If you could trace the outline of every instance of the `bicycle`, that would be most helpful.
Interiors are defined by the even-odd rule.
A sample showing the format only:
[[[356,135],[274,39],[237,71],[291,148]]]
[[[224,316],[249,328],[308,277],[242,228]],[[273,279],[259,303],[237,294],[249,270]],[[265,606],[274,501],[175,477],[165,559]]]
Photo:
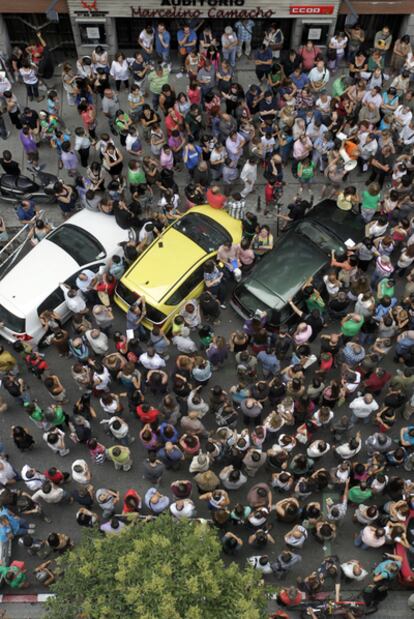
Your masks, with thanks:
[[[304,619],[312,619],[313,615],[308,613],[308,609],[312,609],[314,616],[315,614],[318,618],[337,617],[348,617],[350,612],[352,613],[355,618],[363,616],[367,614],[367,608],[365,602],[361,600],[343,600],[339,601],[331,600],[307,600],[300,603],[293,608],[296,610],[302,611],[301,616]]]

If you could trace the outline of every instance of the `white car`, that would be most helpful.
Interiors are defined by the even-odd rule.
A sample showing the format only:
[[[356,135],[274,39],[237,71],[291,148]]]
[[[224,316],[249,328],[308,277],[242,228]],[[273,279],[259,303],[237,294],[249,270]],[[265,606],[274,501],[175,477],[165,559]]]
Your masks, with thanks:
[[[128,241],[128,231],[120,228],[113,217],[83,209],[52,231],[9,271],[0,281],[0,335],[12,342],[19,339],[35,344],[39,342],[45,333],[38,316],[45,310],[53,310],[64,322],[70,316],[60,284],[64,282],[72,285],[81,271],[86,268],[96,272],[107,265],[111,257],[116,254],[122,255],[123,251],[118,243]]]

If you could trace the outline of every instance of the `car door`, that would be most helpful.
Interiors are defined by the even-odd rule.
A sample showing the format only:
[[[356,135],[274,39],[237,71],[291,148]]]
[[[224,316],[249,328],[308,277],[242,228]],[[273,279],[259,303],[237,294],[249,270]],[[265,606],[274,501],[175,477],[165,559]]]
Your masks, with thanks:
[[[172,312],[174,307],[178,310],[185,302],[185,301],[199,296],[204,288],[204,263],[196,268],[172,294],[165,303],[166,305],[171,306]]]
[[[38,317],[44,310],[49,310],[55,312],[59,319],[63,322],[69,318],[70,314],[65,301],[63,290],[59,286],[38,306],[37,311]],[[101,261],[84,267],[83,267],[74,273],[73,275],[66,279],[65,283],[72,287],[74,285],[79,274],[86,268],[96,273],[97,273],[100,267],[105,267],[105,263]]]

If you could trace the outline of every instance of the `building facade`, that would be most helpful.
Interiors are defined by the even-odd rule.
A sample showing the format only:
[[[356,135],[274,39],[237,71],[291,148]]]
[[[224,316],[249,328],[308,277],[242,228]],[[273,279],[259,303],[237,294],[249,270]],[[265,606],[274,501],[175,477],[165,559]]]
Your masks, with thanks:
[[[335,30],[343,29],[350,13],[349,4],[342,0],[59,0],[55,8],[59,15],[59,22],[48,22],[46,15],[52,0],[0,0],[0,53],[7,55],[13,45],[25,46],[35,39],[35,31],[40,27],[58,61],[76,55],[89,55],[96,45],[101,44],[112,54],[119,49],[130,52],[136,49],[138,35],[145,25],[154,24],[162,18],[172,36],[172,46],[176,45],[176,32],[183,24],[190,22],[195,28],[209,22],[215,34],[221,34],[226,26],[244,18],[254,19],[253,45],[257,46],[262,41],[264,29],[275,21],[284,33],[284,48],[297,47],[308,39],[312,39],[318,46],[324,47]],[[358,15],[358,20],[366,32],[368,41],[372,40],[376,32],[385,24],[389,25],[395,37],[405,34],[414,35],[414,0],[351,0],[353,9]]]
[[[135,49],[138,36],[144,26],[162,19],[171,33],[173,44],[176,40],[176,33],[183,23],[190,21],[196,26],[203,22],[211,22],[214,31],[220,34],[226,25],[230,25],[241,19],[253,19],[256,25],[253,33],[256,43],[262,40],[264,27],[274,21],[283,29],[286,47],[299,45],[303,41],[310,37],[319,45],[325,45],[328,37],[333,33],[339,9],[340,0],[320,0],[313,3],[300,0],[138,0],[67,0],[76,46],[84,55],[99,43],[107,45],[111,52],[117,49],[130,50]]]

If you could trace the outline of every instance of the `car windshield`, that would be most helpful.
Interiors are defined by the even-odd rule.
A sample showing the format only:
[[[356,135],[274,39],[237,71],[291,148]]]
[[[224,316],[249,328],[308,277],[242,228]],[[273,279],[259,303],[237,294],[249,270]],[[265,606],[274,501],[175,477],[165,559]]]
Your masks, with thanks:
[[[211,218],[199,213],[189,213],[176,222],[172,227],[189,238],[201,247],[205,252],[210,253],[218,250],[221,245],[226,242],[232,241],[231,237],[227,231],[219,224]]]
[[[16,333],[24,333],[25,329],[25,319],[21,317],[17,316],[5,308],[4,306],[0,305],[0,322],[4,323],[5,327]]]
[[[66,252],[81,266],[102,258],[106,255],[103,247],[95,238],[86,231],[78,227],[71,224],[66,224],[53,231],[47,238],[47,240],[54,243]]]
[[[338,253],[343,252],[345,249],[343,243],[332,235],[329,232],[313,222],[304,220],[295,227],[295,231],[310,240],[321,249],[328,254],[333,250]]]

